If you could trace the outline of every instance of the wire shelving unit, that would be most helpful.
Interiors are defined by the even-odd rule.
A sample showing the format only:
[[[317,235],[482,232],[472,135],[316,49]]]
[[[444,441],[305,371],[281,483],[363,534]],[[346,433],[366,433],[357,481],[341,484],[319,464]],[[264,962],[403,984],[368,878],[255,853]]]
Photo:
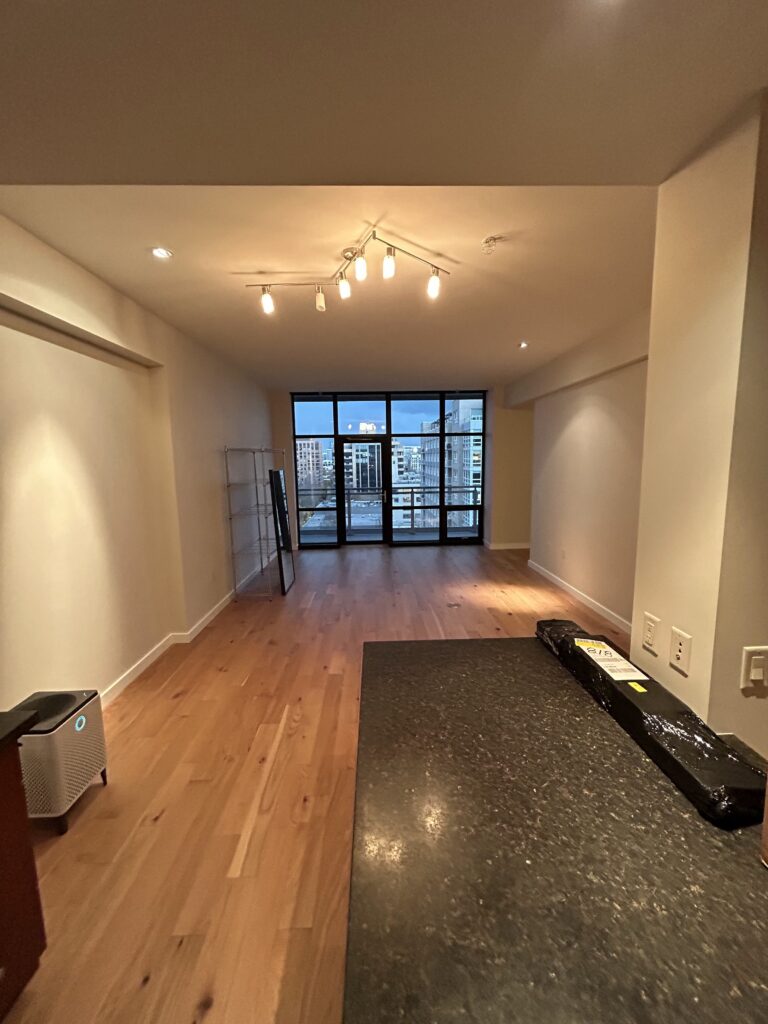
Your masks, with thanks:
[[[277,545],[269,479],[269,470],[285,468],[285,449],[271,448],[226,447],[224,451],[233,584],[235,600],[244,597],[271,597],[281,592],[277,554]]]

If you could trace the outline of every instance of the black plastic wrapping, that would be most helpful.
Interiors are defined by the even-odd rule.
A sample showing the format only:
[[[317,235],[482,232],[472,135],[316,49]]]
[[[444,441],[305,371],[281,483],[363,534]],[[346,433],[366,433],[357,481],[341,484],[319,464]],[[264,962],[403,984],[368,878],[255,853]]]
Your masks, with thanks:
[[[641,680],[645,692],[638,692],[625,682],[617,682],[573,643],[576,638],[600,640],[612,644],[607,637],[590,633],[570,620],[542,620],[537,623],[537,636],[664,772],[707,820],[725,830],[758,824],[763,818],[766,782],[764,773],[751,765],[709,728],[690,708],[651,678]]]

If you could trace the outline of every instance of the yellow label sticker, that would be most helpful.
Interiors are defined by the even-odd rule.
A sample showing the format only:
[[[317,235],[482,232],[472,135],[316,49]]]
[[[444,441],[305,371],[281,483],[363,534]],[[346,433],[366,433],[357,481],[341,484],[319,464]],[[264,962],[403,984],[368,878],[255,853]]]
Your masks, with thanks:
[[[574,643],[591,661],[597,665],[614,681],[647,680],[647,676],[623,657],[605,642],[589,638],[575,638]]]
[[[647,689],[638,682],[630,681],[628,685],[632,687],[635,690],[640,693],[646,693]]]

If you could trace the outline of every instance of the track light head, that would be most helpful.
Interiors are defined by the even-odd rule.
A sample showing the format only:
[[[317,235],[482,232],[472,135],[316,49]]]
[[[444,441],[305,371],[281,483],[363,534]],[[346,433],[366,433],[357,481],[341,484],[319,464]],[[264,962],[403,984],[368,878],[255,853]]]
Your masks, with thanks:
[[[387,247],[382,266],[382,274],[384,279],[390,279],[394,277],[396,268],[395,259],[395,250],[393,246],[387,246]]]
[[[264,314],[270,315],[274,313],[275,306],[273,298],[271,294],[271,290],[269,286],[263,286],[262,288],[261,303]]]
[[[438,269],[433,266],[428,280],[427,289],[427,294],[430,299],[435,300],[439,296],[441,283]]]
[[[322,286],[316,286],[316,296],[315,300],[316,310],[320,312],[325,312],[326,310],[325,295]]]
[[[345,300],[351,296],[351,285],[344,272],[342,272],[339,277],[338,283],[340,299]]]
[[[360,249],[358,252],[354,262],[356,281],[361,282],[367,278],[367,263],[364,249]]]

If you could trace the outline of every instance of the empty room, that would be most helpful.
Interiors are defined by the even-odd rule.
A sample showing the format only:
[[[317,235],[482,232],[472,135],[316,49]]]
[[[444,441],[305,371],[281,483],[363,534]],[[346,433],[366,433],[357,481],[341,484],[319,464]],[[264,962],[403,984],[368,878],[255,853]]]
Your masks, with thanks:
[[[768,5],[762,0],[520,0],[505,3],[231,3],[87,4],[11,4],[3,14],[0,133],[0,1021],[22,1024],[758,1024],[768,1022],[768,401]]]

